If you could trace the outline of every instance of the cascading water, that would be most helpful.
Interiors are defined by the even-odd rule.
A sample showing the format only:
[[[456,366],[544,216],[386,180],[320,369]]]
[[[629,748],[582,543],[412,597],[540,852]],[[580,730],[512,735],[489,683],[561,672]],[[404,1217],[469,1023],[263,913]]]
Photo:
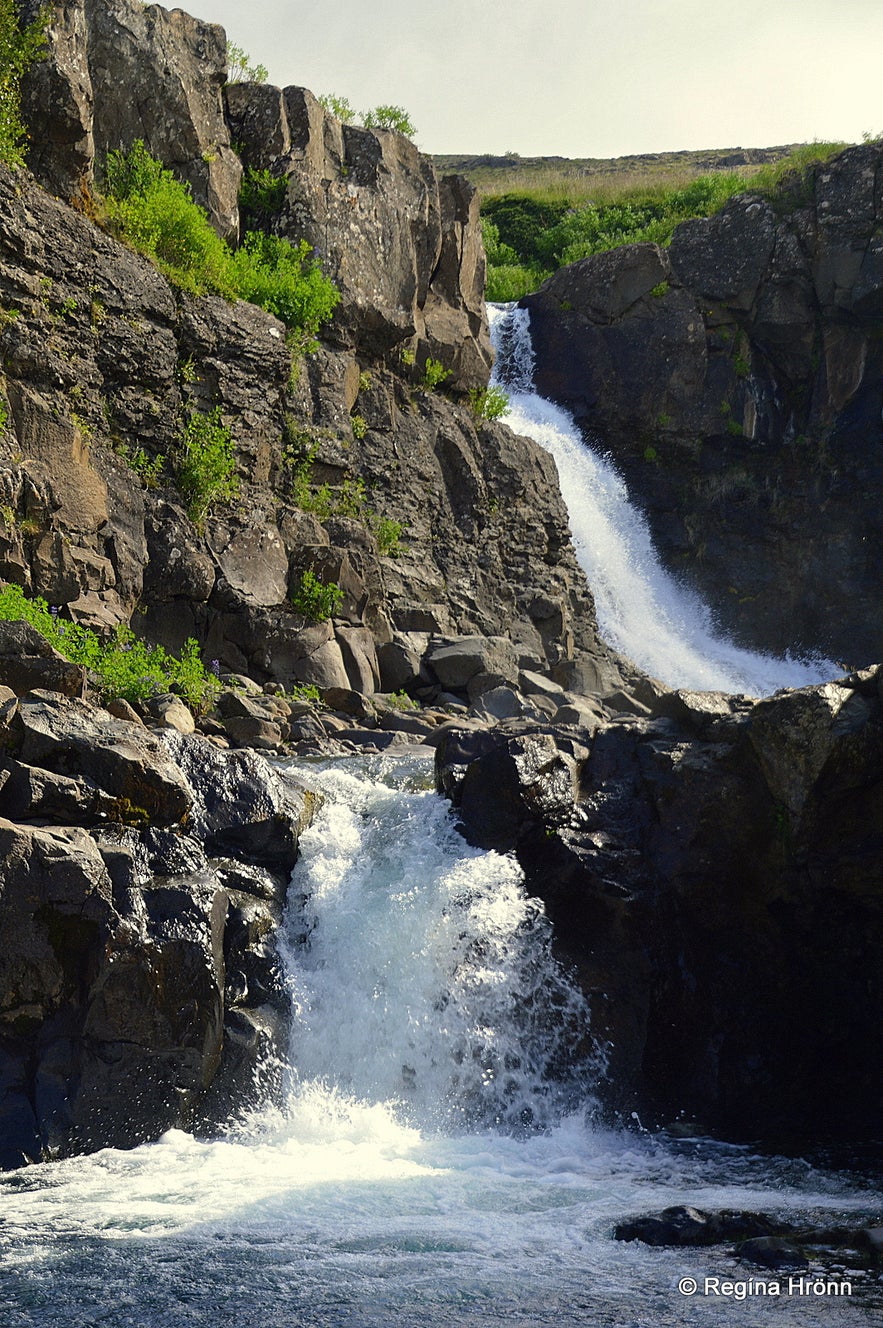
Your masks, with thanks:
[[[575,1058],[586,1010],[551,955],[547,924],[523,891],[512,860],[469,849],[455,832],[444,802],[428,789],[427,759],[332,762],[309,776],[325,800],[292,879],[284,956],[292,998],[291,1053],[285,1099],[207,1141],[174,1130],[154,1145],[49,1163],[0,1178],[0,1290],[4,1328],[384,1328],[474,1328],[715,1325],[732,1323],[732,1298],[704,1297],[699,1307],[677,1291],[680,1278],[748,1276],[724,1250],[656,1250],[613,1242],[611,1227],[625,1216],[687,1202],[706,1208],[761,1209],[817,1226],[851,1221],[874,1207],[875,1196],[845,1176],[817,1171],[805,1162],[757,1156],[748,1148],[611,1133],[593,1127],[586,1106],[598,1065],[589,1048]],[[753,1299],[746,1322],[817,1328],[873,1322],[873,1302],[779,1296]]]
[[[669,686],[766,695],[780,688],[803,686],[837,677],[843,670],[827,660],[779,659],[737,647],[717,631],[709,608],[665,571],[657,557],[645,520],[629,500],[625,484],[609,460],[587,445],[567,412],[537,395],[533,387],[534,362],[528,311],[507,306],[489,306],[492,335],[497,356],[495,377],[510,395],[510,409],[504,420],[517,432],[531,437],[555,457],[577,555],[594,594],[599,627],[606,642]]]

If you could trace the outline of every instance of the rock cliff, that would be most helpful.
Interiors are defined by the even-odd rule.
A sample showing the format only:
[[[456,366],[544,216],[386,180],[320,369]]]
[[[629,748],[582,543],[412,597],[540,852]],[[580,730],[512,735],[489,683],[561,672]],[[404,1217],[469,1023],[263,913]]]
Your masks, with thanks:
[[[773,198],[739,195],[710,219],[686,222],[677,228],[669,250],[639,244],[592,257],[560,271],[527,300],[537,343],[537,389],[573,410],[579,424],[609,450],[648,517],[656,543],[671,568],[687,577],[715,607],[722,622],[746,643],[777,651],[800,646],[858,665],[883,656],[883,623],[879,613],[880,565],[883,548],[883,433],[880,396],[883,265],[880,248],[883,148],[875,144],[850,149],[785,184]]]
[[[824,686],[779,694],[761,702],[714,693],[669,692],[655,699],[652,717],[622,717],[593,733],[510,719],[489,733],[449,732],[437,747],[438,786],[452,797],[471,843],[517,853],[531,890],[545,900],[560,949],[576,969],[592,1003],[594,1034],[609,1045],[608,1103],[627,1117],[637,1108],[646,1126],[687,1118],[696,1128],[744,1138],[875,1137],[879,1127],[883,1011],[880,846],[883,829],[883,671],[877,667]]]

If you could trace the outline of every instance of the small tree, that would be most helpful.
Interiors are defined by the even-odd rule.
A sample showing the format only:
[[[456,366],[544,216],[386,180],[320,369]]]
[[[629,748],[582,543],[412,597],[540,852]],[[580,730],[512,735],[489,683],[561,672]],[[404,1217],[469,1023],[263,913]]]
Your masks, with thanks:
[[[363,113],[362,118],[363,125],[368,128],[382,128],[395,130],[411,138],[416,136],[417,131],[406,110],[400,106],[388,105],[381,105]]]
[[[227,58],[228,68],[227,81],[231,83],[243,82],[258,83],[266,83],[268,76],[268,71],[266,67],[260,64],[251,64],[249,55],[244,49],[228,41],[227,46]]]

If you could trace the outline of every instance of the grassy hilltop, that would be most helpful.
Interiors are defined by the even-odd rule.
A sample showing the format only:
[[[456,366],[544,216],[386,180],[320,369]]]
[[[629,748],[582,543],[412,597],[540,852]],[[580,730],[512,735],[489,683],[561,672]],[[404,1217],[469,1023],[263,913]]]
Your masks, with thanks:
[[[648,241],[666,246],[676,225],[691,217],[706,216],[718,210],[732,195],[750,189],[769,194],[775,191],[786,176],[804,173],[808,167],[847,146],[843,143],[816,143],[757,149],[712,149],[629,156],[611,159],[502,156],[435,156],[432,161],[440,173],[463,173],[479,190],[488,263],[487,297],[494,301],[514,300],[534,290],[558,268],[595,253],[629,243]]]

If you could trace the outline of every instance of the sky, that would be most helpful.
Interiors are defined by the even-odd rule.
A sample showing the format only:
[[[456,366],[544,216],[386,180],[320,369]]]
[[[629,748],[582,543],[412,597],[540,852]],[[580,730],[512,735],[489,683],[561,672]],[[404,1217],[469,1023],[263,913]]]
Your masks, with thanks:
[[[269,69],[270,82],[345,96],[359,111],[382,103],[404,106],[417,128],[416,141],[425,152],[604,157],[707,147],[758,147],[817,140],[860,141],[863,134],[883,132],[883,81],[879,75],[883,43],[883,0],[548,0],[246,0],[181,0],[181,8],[227,28],[228,38]]]

